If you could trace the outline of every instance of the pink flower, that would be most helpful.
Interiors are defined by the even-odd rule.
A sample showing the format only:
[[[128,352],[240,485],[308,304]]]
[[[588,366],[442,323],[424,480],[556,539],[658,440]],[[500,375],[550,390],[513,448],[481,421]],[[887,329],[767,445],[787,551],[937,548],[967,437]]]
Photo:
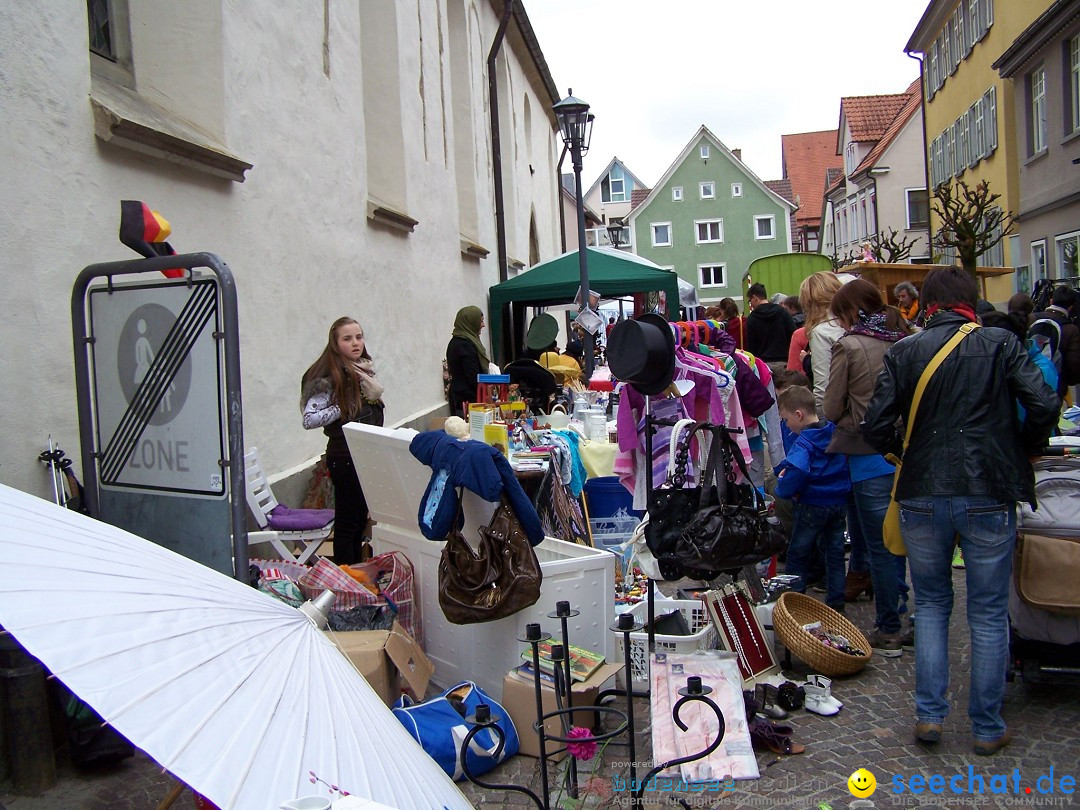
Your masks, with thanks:
[[[596,752],[597,748],[597,742],[588,739],[593,736],[590,729],[574,726],[568,732],[567,737],[574,739],[585,739],[590,741],[580,743],[572,742],[567,743],[567,752],[576,759],[587,761],[592,759]]]

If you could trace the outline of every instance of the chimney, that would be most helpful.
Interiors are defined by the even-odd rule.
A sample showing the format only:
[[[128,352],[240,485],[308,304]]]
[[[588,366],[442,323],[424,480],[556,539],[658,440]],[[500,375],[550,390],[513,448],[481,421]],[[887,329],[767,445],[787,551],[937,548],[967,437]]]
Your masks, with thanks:
[[[735,148],[731,150],[735,158],[741,162],[742,157],[741,156],[741,148]]]

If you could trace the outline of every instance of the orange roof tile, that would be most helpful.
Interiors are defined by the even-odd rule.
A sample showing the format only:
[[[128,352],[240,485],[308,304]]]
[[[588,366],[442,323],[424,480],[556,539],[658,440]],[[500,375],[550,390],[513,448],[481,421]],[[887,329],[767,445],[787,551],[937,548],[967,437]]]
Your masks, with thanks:
[[[915,112],[921,108],[921,79],[916,79],[909,87],[906,93],[906,102],[883,133],[881,137],[860,164],[855,173],[858,174],[873,167]]]
[[[908,100],[909,96],[906,92],[901,94],[846,97],[841,99],[841,121],[846,120],[851,142],[878,141]]]
[[[797,222],[814,224],[820,221],[822,210],[822,189],[827,168],[842,168],[842,158],[836,151],[837,130],[823,131],[781,135],[784,178],[790,179],[793,195],[799,206],[796,216]]]

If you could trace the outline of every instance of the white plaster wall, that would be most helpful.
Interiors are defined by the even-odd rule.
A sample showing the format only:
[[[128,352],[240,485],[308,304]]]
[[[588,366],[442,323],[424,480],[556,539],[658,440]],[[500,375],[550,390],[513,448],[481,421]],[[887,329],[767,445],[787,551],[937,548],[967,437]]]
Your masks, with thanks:
[[[907,218],[905,188],[924,188],[926,184],[923,154],[922,116],[921,111],[916,111],[882,155],[878,165],[889,166],[890,172],[877,178],[878,231],[887,231],[889,227],[895,228],[899,234],[915,240],[916,244],[911,253],[912,258],[926,257],[928,252],[925,228],[906,230]]]
[[[391,231],[367,221],[359,14],[356,3],[330,3],[330,76],[323,74],[323,14],[266,14],[258,0],[241,0],[220,5],[224,123],[220,137],[228,149],[254,165],[240,185],[101,142],[93,133],[84,1],[56,0],[44,4],[0,3],[0,103],[6,126],[0,145],[0,180],[8,195],[0,220],[6,306],[0,325],[0,482],[45,496],[46,472],[37,459],[49,433],[79,462],[70,314],[70,289],[81,267],[136,256],[117,241],[120,199],[142,199],[173,223],[172,245],[180,252],[209,251],[221,255],[235,275],[239,299],[245,444],[257,447],[270,474],[305,463],[323,451],[322,432],[302,430],[298,411],[299,377],[322,349],[330,322],[347,313],[362,322],[386,392],[388,422],[442,406],[441,361],[456,309],[468,304],[486,305],[487,288],[498,281],[486,98],[473,98],[474,128],[488,162],[477,167],[481,243],[493,250],[485,261],[463,258],[460,252],[452,132],[443,128],[451,90],[447,55],[437,44],[448,41],[444,0],[423,0],[415,6],[398,5],[408,213],[420,221],[412,235]],[[542,259],[558,254],[557,188],[551,164],[533,174],[504,155],[506,183],[535,209]],[[509,54],[518,94],[532,93],[534,154],[556,135],[542,132],[549,104],[523,76],[519,55]],[[469,11],[480,23],[479,41],[487,48],[499,22],[488,2],[478,0]],[[475,87],[485,88],[483,51],[471,64]],[[504,121],[503,140],[509,151],[520,134]],[[139,37],[133,35],[137,78],[140,71]],[[425,103],[418,87],[423,59]],[[527,239],[528,221],[515,239]]]

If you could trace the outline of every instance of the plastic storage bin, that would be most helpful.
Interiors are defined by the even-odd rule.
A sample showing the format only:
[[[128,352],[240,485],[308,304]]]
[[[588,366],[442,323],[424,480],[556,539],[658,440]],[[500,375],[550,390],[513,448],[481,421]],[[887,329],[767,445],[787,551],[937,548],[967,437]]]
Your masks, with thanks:
[[[618,476],[604,476],[586,480],[584,484],[584,491],[588,506],[590,519],[598,519],[612,516],[621,510],[627,513],[641,515],[633,510],[633,496],[620,482]]]
[[[558,638],[560,622],[547,617],[558,601],[568,601],[580,614],[569,621],[569,643],[602,653],[610,661],[615,660],[621,639],[609,629],[614,623],[614,584],[615,556],[603,550],[578,545],[547,537],[535,550],[544,577],[539,602],[513,616],[494,622],[457,626],[446,621],[438,602],[438,567],[444,543],[426,539],[418,529],[418,507],[432,471],[409,454],[409,445],[416,432],[410,429],[388,429],[350,423],[343,428],[374,520],[372,544],[375,552],[402,551],[413,564],[418,603],[424,630],[425,652],[437,667],[432,681],[443,688],[470,679],[493,695],[501,694],[503,676],[521,662],[520,654],[526,645],[516,639],[524,636],[526,623],[539,623],[544,631]],[[466,490],[463,505],[466,522],[462,535],[471,542],[478,542],[477,527],[486,524],[497,504],[486,502]]]
[[[664,600],[655,602],[655,615],[662,615],[678,609],[686,621],[691,631],[691,635],[683,636],[654,634],[654,649],[656,653],[672,652],[687,653],[716,648],[718,637],[704,602],[700,600]],[[649,664],[649,634],[645,631],[630,634],[631,675],[633,689],[647,690],[651,687]],[[638,622],[648,623],[648,602],[641,602],[631,608],[630,612]]]

